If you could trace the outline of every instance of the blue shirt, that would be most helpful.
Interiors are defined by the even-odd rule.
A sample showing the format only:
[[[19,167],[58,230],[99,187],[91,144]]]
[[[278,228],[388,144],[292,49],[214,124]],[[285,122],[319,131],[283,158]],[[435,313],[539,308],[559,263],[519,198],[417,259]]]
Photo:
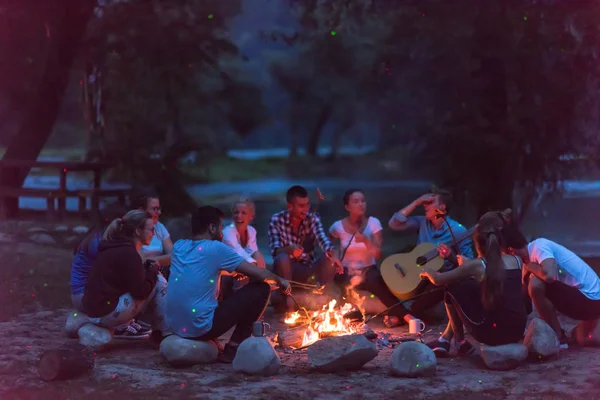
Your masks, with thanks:
[[[453,242],[451,233],[445,222],[438,230],[429,222],[425,216],[411,216],[407,217],[399,213],[395,213],[389,222],[390,228],[400,231],[415,232],[418,234],[417,244],[428,242],[437,246],[443,243],[452,248]],[[468,237],[462,241],[459,245],[461,255],[463,255],[469,258],[474,258],[472,238]],[[449,217],[445,218],[451,226],[454,236],[457,240],[468,231],[465,227]]]
[[[187,239],[177,241],[174,245],[171,258],[171,266],[166,299],[166,322],[174,334],[183,337],[192,338],[201,336],[209,332],[212,326],[214,311],[218,305],[219,280],[221,271],[234,272],[244,259],[222,242],[213,240],[202,240],[196,241]]]
[[[101,240],[103,232],[99,230],[91,239],[87,247],[78,250],[72,262],[70,286],[71,286],[71,293],[74,295],[82,294],[84,293],[89,274],[92,268],[92,264],[98,253],[98,247]]]

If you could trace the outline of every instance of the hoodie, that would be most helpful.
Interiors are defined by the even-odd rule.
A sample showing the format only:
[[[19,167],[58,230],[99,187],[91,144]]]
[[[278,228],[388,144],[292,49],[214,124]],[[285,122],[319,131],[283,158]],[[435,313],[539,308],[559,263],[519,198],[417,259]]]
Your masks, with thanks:
[[[136,300],[144,300],[150,295],[157,281],[157,273],[152,269],[146,269],[132,241],[128,240],[101,241],[86,285],[83,300],[84,310],[88,316],[95,318],[103,317],[115,309],[121,296],[128,293]]]

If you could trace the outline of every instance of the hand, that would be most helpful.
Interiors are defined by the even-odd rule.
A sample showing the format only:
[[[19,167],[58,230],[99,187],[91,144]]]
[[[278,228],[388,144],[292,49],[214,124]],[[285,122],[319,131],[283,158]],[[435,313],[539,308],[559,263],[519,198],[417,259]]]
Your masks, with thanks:
[[[531,274],[527,267],[527,264],[523,263],[522,268],[522,284],[524,285],[528,284],[527,280]]]
[[[290,253],[293,258],[298,258],[302,255],[303,251],[303,247],[295,245],[291,245],[290,248],[292,249],[291,253]]]
[[[358,243],[366,243],[368,239],[366,237],[360,230],[358,231],[357,231],[354,237],[354,240]]]
[[[246,279],[246,275],[239,273],[234,273],[232,276],[235,280],[240,281],[242,281]]]
[[[344,270],[343,265],[342,265],[340,260],[335,257],[331,259],[332,265],[335,269],[336,274],[337,274],[341,275],[344,274]]]
[[[146,259],[143,264],[147,267],[146,268],[154,270],[155,272],[159,272],[159,270],[161,267],[160,263],[158,261],[150,259]]]
[[[423,271],[419,274],[422,280],[423,279],[428,279],[431,283],[435,284],[437,276],[439,275],[439,272],[431,270],[432,269],[423,269]]]
[[[417,199],[417,203],[420,205],[427,203],[430,203],[436,200],[436,195],[429,193],[423,195]]]
[[[448,246],[444,244],[440,244],[437,248],[437,250],[439,254],[442,259],[447,259],[452,255],[452,251],[451,250]]]
[[[462,266],[466,260],[466,257],[464,257],[461,255],[457,255],[456,258],[457,258],[457,262],[459,266]]]
[[[290,295],[291,293],[291,287],[290,283],[286,280],[282,278],[278,277],[277,281],[277,285],[279,286],[280,291],[286,295]]]
[[[254,258],[256,262],[257,267],[263,269],[265,269],[266,268],[266,264],[264,258],[261,254],[257,252]]]

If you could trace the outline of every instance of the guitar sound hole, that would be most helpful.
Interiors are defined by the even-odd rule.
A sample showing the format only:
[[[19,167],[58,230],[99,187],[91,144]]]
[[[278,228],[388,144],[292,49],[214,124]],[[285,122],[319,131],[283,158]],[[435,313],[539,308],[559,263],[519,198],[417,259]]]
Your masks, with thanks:
[[[419,257],[418,257],[416,261],[419,266],[421,266],[425,265],[428,261],[425,257],[421,256]]]

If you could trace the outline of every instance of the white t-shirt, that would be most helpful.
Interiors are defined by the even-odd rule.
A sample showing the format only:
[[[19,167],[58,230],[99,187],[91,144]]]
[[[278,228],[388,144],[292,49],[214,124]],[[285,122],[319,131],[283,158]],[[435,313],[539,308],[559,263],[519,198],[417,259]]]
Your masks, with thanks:
[[[600,280],[594,270],[573,252],[561,245],[552,241],[542,238],[530,242],[528,248],[530,261],[541,265],[544,260],[554,258],[558,268],[558,280],[563,283],[576,288],[587,297],[592,300],[600,300]]]
[[[256,230],[252,226],[248,226],[247,230],[248,240],[245,247],[242,246],[240,236],[234,224],[228,224],[223,230],[223,238],[222,242],[224,243],[232,249],[240,256],[250,263],[255,263],[257,262],[250,256],[258,251],[256,236]]]
[[[159,256],[164,254],[163,244],[163,240],[164,240],[170,237],[170,235],[165,226],[159,221],[154,226],[154,235],[150,244],[146,246],[142,246],[141,251],[142,255],[145,257]]]
[[[349,233],[344,230],[342,220],[338,220],[331,226],[329,231],[331,236],[340,240],[340,252],[339,257],[345,251],[342,261],[342,265],[350,270],[355,269],[362,269],[369,266],[375,265],[376,261],[371,253],[369,252],[365,243],[356,241],[356,237],[352,237],[354,232]],[[370,240],[373,240],[374,234],[382,230],[382,226],[379,220],[374,217],[369,217],[365,229],[362,234]],[[351,238],[352,242],[348,245]]]

